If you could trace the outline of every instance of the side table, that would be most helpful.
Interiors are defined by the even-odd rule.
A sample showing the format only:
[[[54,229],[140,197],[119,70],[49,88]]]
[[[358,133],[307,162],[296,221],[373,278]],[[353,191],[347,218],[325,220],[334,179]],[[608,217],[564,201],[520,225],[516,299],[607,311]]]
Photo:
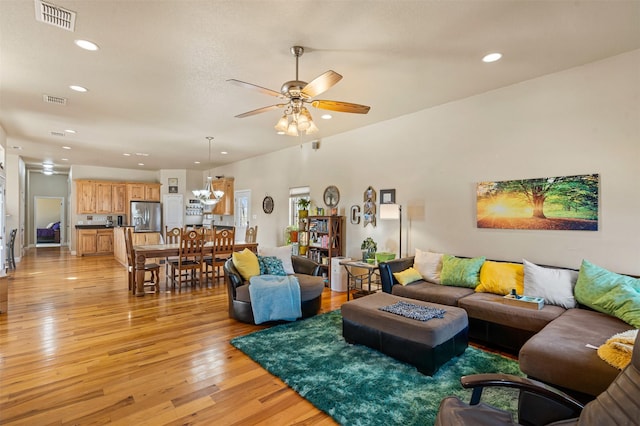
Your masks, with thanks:
[[[380,284],[379,273],[379,269],[377,264],[370,264],[366,262],[349,260],[339,262],[339,264],[344,266],[347,273],[347,300],[350,300],[350,293],[352,289],[359,289],[364,290],[364,285],[367,284],[367,291],[371,293],[372,283],[379,288]],[[357,269],[364,270],[364,272],[356,272]]]

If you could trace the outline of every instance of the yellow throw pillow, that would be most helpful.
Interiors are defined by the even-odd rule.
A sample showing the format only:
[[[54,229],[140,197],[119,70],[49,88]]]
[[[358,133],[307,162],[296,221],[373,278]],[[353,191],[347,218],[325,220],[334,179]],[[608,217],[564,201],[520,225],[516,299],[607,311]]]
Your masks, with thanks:
[[[517,294],[522,295],[524,291],[524,266],[521,264],[486,261],[483,265],[480,271],[480,283],[475,290],[477,292],[484,292],[505,295],[510,293],[512,289],[516,289]]]
[[[400,284],[405,285],[422,279],[421,274],[417,270],[411,267],[403,271],[397,273],[393,273],[394,276]]]
[[[252,276],[260,275],[260,268],[257,256],[249,249],[245,248],[242,252],[234,252],[232,255],[233,263],[235,267],[241,275],[243,279],[248,281]]]

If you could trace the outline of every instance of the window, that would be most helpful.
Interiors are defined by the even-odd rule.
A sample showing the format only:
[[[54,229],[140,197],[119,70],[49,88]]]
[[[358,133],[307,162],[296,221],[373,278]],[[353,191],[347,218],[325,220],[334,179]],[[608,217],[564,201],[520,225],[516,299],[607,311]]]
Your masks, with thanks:
[[[310,199],[310,190],[308,186],[298,187],[290,188],[289,195],[289,225],[297,228],[298,224],[298,210],[297,203],[300,198]]]

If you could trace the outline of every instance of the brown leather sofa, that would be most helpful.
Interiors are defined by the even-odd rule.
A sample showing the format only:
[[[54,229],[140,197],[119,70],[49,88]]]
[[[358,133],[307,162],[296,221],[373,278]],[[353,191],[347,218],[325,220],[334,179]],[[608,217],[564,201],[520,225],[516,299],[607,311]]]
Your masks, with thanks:
[[[420,280],[402,287],[392,274],[413,266],[414,256],[381,263],[379,267],[383,291],[398,296],[464,308],[469,316],[469,339],[499,347],[513,353],[518,353],[520,369],[528,376],[562,389],[580,400],[587,401],[603,392],[620,372],[599,358],[595,350],[585,345],[600,346],[613,335],[634,328],[618,318],[597,312],[583,306],[572,309],[547,304],[540,311],[501,303],[503,296],[489,293],[476,293],[474,289],[436,284]]]
[[[301,304],[302,318],[310,317],[317,314],[321,306],[321,299],[324,288],[324,280],[321,273],[319,264],[305,257],[295,256],[291,257],[294,271],[300,285],[301,295]],[[247,323],[255,324],[249,292],[249,283],[245,281],[233,264],[233,260],[231,258],[224,263],[224,270],[225,282],[227,286],[229,316],[239,321]]]

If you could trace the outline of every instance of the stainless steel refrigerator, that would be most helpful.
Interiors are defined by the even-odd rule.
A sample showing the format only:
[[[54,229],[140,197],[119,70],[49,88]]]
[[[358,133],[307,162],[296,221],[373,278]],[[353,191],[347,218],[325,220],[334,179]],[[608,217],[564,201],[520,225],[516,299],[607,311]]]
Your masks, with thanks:
[[[131,223],[134,227],[134,232],[162,232],[161,227],[161,202],[134,201],[130,201]]]

